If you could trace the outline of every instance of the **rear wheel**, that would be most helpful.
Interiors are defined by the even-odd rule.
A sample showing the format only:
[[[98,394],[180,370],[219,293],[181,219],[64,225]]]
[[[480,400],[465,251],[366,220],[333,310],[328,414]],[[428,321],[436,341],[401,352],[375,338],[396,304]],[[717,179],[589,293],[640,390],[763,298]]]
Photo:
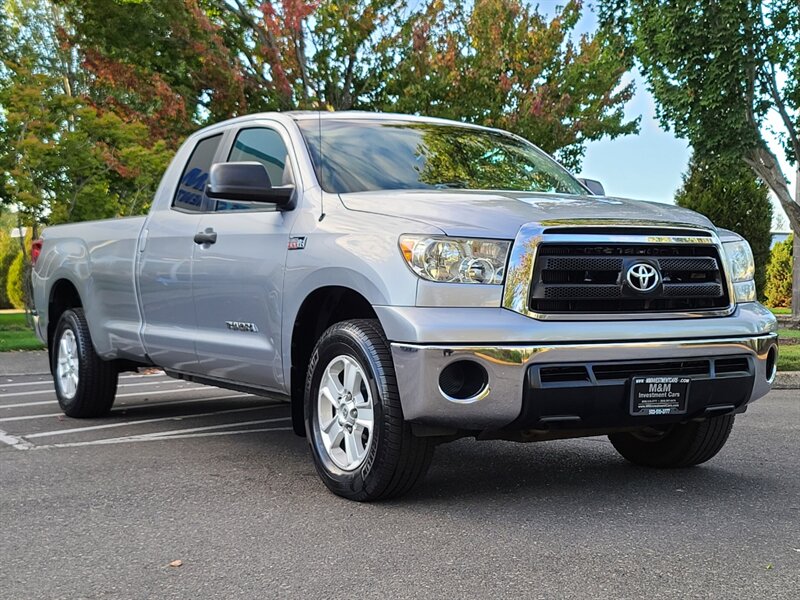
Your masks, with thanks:
[[[71,417],[82,418],[97,417],[108,413],[113,405],[118,381],[118,372],[114,364],[102,360],[96,353],[92,344],[83,308],[74,308],[64,312],[59,319],[53,338],[51,353],[51,369],[54,377],[56,393],[60,406],[64,413]]]
[[[648,467],[665,468],[687,467],[703,463],[714,457],[726,443],[735,420],[732,414],[704,420],[675,425],[665,430],[650,429],[639,432],[618,433],[609,435],[609,439],[619,454],[632,463]]]
[[[306,430],[316,469],[325,484],[333,493],[352,500],[368,501],[398,496],[407,492],[423,477],[431,461],[434,446],[431,440],[414,436],[409,425],[403,417],[389,345],[377,320],[351,320],[334,324],[322,335],[315,348],[310,362],[305,393],[305,418]]]

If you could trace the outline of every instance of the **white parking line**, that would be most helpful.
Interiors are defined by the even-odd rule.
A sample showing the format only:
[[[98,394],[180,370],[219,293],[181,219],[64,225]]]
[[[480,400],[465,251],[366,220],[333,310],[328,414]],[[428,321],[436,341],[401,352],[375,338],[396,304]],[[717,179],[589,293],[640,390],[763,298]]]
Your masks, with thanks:
[[[211,401],[241,398],[250,396],[250,394],[240,394],[242,393],[222,396],[206,397],[184,400],[170,401],[148,404],[122,405],[116,406],[110,416],[114,416],[122,411],[120,409],[126,410],[169,406],[197,402],[197,403]],[[43,418],[65,416],[62,411],[57,413],[51,413],[0,418],[0,422],[4,422],[28,420]]]
[[[8,393],[0,394],[0,398],[11,397],[29,396],[34,395],[52,392],[53,388],[52,387],[48,389],[29,391]]]
[[[190,385],[190,382],[183,380],[177,380],[169,377],[165,377],[157,381],[137,383],[130,383],[120,384],[116,387],[120,388],[131,387],[137,387],[158,385],[162,385],[166,384],[173,383],[177,385]]]
[[[91,441],[84,442],[60,443],[47,445],[33,446],[27,449],[40,450],[85,446],[105,445],[109,444],[130,443],[153,441],[164,441],[191,438],[217,436],[223,436],[249,434],[267,432],[277,432],[292,431],[293,427],[273,427],[271,428],[258,428],[243,430],[190,433],[175,435],[167,435],[155,437],[132,436]]]
[[[177,385],[182,386],[189,385],[188,382],[173,380],[169,378],[165,378],[158,381],[137,383],[121,384],[117,386],[118,388],[151,386],[158,385],[164,385],[174,383]],[[48,388],[40,390],[36,390],[20,392],[6,393],[0,394],[0,398],[10,397],[27,396],[55,392],[52,381],[48,382],[40,382],[48,384]],[[0,389],[2,389],[7,386],[0,386]]]
[[[276,404],[248,407],[192,414],[186,414],[173,416],[112,423],[100,425],[57,430],[27,434],[23,435],[27,439],[63,435],[114,428],[166,421],[178,421],[187,419],[258,410],[280,406]]]
[[[114,399],[147,395],[147,396],[154,395],[159,395],[171,393],[184,393],[192,391],[214,389],[220,389],[209,386],[200,385],[192,387],[164,390],[160,390],[148,392],[134,392],[116,395]]]
[[[36,385],[52,384],[52,379],[48,378],[40,381],[9,383],[0,383],[0,389],[11,387],[18,387]],[[167,376],[163,373],[155,373],[153,374],[143,374],[120,376],[120,379],[131,379],[144,378],[163,377],[165,381],[174,379]],[[138,385],[136,384],[128,384],[131,385]]]
[[[0,389],[3,389],[13,387],[18,387],[36,385],[44,385],[48,384],[52,385],[53,380],[50,377],[41,381],[30,382],[10,383],[4,383],[0,384]]]
[[[57,400],[54,398],[50,400],[29,402],[25,403],[9,404],[0,404],[0,409],[17,408],[31,406],[44,405],[57,403]],[[171,382],[167,381],[161,381],[157,382],[149,382],[134,384],[125,384],[117,387],[138,387],[143,386],[164,385]],[[153,392],[132,393],[116,395],[116,398],[125,397],[130,397],[138,395],[153,395],[167,392],[155,391]],[[38,391],[33,393],[42,393],[53,392],[54,389]],[[181,387],[166,391],[172,391],[179,392],[185,389]],[[202,389],[209,386],[186,388],[189,389]],[[18,394],[11,394],[16,396],[30,394],[29,392]],[[189,385],[185,383],[181,385]]]
[[[134,392],[123,394],[117,394],[115,398],[120,398],[143,395],[152,395],[170,393],[172,392],[177,393],[183,393],[189,391],[209,388],[209,386],[196,386],[187,388],[183,387],[170,390],[163,390],[148,392]],[[40,390],[36,391],[29,391],[16,393],[0,394],[0,398],[11,397],[27,396],[40,394],[50,391],[48,390]],[[3,407],[1,404],[0,408]]]
[[[126,375],[121,375],[119,379],[124,379],[145,378],[150,377],[165,376],[165,373],[162,371],[155,373],[133,373]]]
[[[167,431],[163,432],[154,432],[145,434],[141,434],[137,437],[149,438],[178,435],[206,431],[236,427],[268,423],[273,422],[288,421],[292,417],[280,417],[278,418],[263,419],[241,422],[237,422],[198,427]]]
[[[0,405],[0,409],[5,409],[25,407],[43,405],[57,404],[57,399],[49,399],[51,400],[21,403],[6,405]]]
[[[21,438],[17,436],[12,435],[0,429],[0,442],[19,450],[25,450],[29,449],[33,447],[33,445]]]
[[[57,413],[49,413],[38,415],[29,415],[10,417],[6,417],[0,418],[0,422],[7,422],[29,420],[37,419],[42,418],[48,418],[64,416],[64,412],[59,412]]]

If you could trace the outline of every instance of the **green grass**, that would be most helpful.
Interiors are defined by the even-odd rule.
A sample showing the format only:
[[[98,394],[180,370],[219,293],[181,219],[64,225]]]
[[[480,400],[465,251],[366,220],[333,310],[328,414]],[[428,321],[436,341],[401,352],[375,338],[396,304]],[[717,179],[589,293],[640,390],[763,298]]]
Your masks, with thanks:
[[[800,340],[800,329],[779,329],[778,334],[779,332],[779,337],[785,339]]]
[[[779,348],[778,369],[780,371],[800,371],[800,344],[796,345],[783,345]]]
[[[26,321],[26,315],[19,313],[4,313],[0,315],[0,352],[19,350],[39,350],[44,348],[33,331],[28,325]]]
[[[778,315],[789,315],[793,312],[791,308],[771,308],[769,309],[773,314]]]

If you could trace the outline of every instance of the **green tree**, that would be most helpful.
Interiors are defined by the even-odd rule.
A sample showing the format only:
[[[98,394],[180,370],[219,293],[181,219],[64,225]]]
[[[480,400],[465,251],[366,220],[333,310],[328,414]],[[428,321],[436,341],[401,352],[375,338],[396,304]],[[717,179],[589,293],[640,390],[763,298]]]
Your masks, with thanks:
[[[767,272],[767,278],[765,294],[767,304],[772,307],[787,307],[791,305],[792,295],[792,282],[793,260],[792,252],[793,242],[793,237],[791,234],[787,239],[776,244],[772,250]]]
[[[45,224],[139,214],[148,208],[150,198],[171,154],[164,141],[152,142],[146,125],[126,122],[113,112],[101,111],[90,104],[85,97],[65,95],[52,75],[34,73],[24,65],[6,63],[13,74],[13,83],[0,90],[0,102],[5,112],[0,122],[0,134],[10,141],[8,151],[0,156],[0,168],[7,174],[6,189],[25,225],[34,227]]]
[[[395,62],[393,42],[409,11],[406,0],[301,0],[278,2],[265,2],[261,0],[206,0],[209,13],[222,24],[222,36],[243,60],[244,66],[243,76],[252,83],[257,96],[252,102],[257,109],[278,110],[327,108],[332,110],[375,109],[385,90],[385,81]]]
[[[113,111],[126,121],[145,123],[156,138],[166,139],[173,148],[190,132],[206,122],[214,122],[247,112],[247,95],[253,96],[255,91],[243,74],[243,69],[236,52],[225,43],[219,23],[214,23],[211,15],[202,8],[197,0],[54,0],[64,11],[73,31],[65,37],[66,43],[81,60],[87,74],[87,97],[96,105]]]
[[[800,240],[800,199],[797,192],[793,194],[770,142],[780,142],[791,165],[800,169],[800,8],[796,0],[601,0],[601,20],[606,28],[626,36],[629,51],[637,58],[657,101],[657,112],[664,125],[673,127],[678,135],[688,138],[698,155],[711,158],[728,157],[745,162],[774,193],[787,215],[796,240]],[[800,271],[796,267],[794,277],[794,314],[800,317]],[[777,132],[766,120],[771,113],[778,116]]]
[[[717,226],[734,231],[746,239],[751,245],[756,265],[756,284],[759,294],[764,298],[767,267],[770,255],[772,211],[768,188],[756,178],[752,171],[741,161],[703,161],[693,157],[683,181],[683,185],[676,195],[676,203],[680,206],[694,210],[706,216]]]
[[[445,0],[432,0],[406,24],[401,35],[399,64],[389,78],[386,107],[401,112],[421,113],[507,129],[531,140],[548,152],[556,154],[566,166],[577,169],[584,154],[586,142],[607,136],[612,137],[637,132],[639,120],[629,121],[624,117],[624,106],[633,93],[633,85],[622,81],[630,65],[622,54],[620,36],[604,32],[576,36],[575,29],[582,14],[580,1],[570,0],[551,17],[546,17],[537,8],[519,0],[478,0],[471,4]]]
[[[15,206],[24,224],[36,227],[43,224],[136,214],[146,209],[166,162],[184,136],[199,126],[255,110],[308,108],[386,110],[426,113],[507,128],[533,140],[574,168],[579,165],[586,141],[633,132],[638,123],[624,119],[623,108],[633,89],[622,80],[630,61],[621,51],[619,36],[603,33],[579,36],[574,32],[582,11],[579,0],[571,0],[550,19],[519,0],[480,0],[465,9],[455,0],[437,0],[424,4],[395,0],[146,0],[0,0],[0,202]]]

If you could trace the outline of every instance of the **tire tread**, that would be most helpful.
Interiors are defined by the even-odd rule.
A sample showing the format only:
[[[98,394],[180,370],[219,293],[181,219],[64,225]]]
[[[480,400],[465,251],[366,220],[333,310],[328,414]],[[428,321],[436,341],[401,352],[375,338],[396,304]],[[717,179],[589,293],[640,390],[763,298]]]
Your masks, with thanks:
[[[67,326],[73,330],[78,345],[79,361],[79,383],[77,392],[72,401],[62,398],[56,386],[59,403],[66,415],[75,418],[91,418],[103,416],[111,410],[115,398],[118,381],[118,370],[114,364],[101,359],[94,350],[88,325],[83,308],[78,307],[67,310],[62,314],[54,336],[54,344],[57,344],[61,333]],[[53,372],[55,378],[57,357],[57,346],[52,351]]]
[[[381,399],[384,417],[384,449],[377,456],[363,488],[359,490],[347,489],[327,475],[324,468],[315,457],[315,466],[326,484],[336,494],[358,501],[384,500],[402,495],[408,492],[422,479],[430,464],[434,448],[432,440],[415,436],[404,418],[389,344],[378,321],[374,319],[355,319],[336,323],[323,333],[317,343],[310,362],[306,383],[306,406],[308,412],[310,405],[313,374],[318,364],[320,351],[332,338],[342,335],[357,339],[360,347],[368,356],[378,371],[374,375]],[[307,434],[309,442],[314,444],[310,430]],[[310,416],[306,415],[307,424]]]
[[[691,422],[678,425],[661,439],[654,441],[644,441],[629,433],[609,434],[609,439],[615,448],[626,460],[639,465],[660,468],[681,468],[698,465],[708,461],[720,451],[727,441],[735,420],[735,415],[725,415],[698,422]]]

